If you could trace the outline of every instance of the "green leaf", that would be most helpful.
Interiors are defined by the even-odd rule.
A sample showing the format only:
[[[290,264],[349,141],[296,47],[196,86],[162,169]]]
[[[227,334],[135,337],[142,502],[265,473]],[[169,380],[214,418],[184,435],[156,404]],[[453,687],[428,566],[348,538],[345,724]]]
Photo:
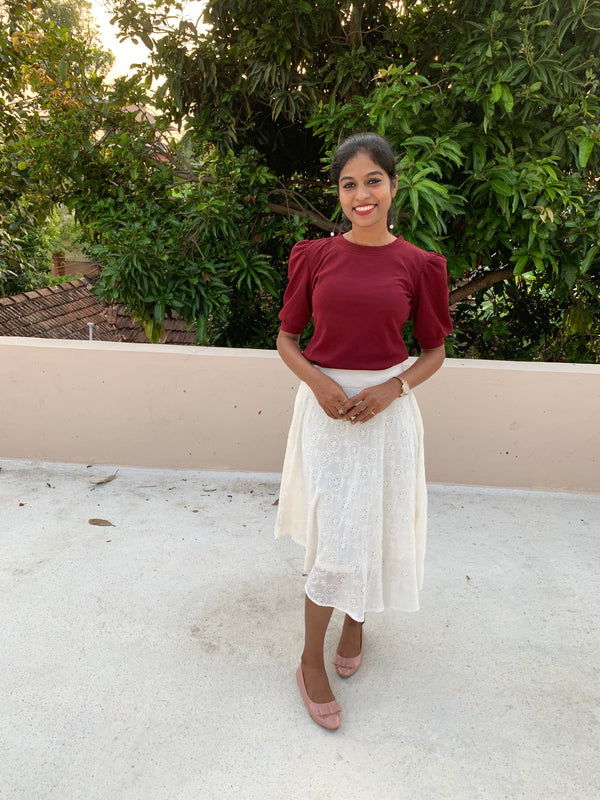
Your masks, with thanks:
[[[513,190],[509,185],[499,178],[495,177],[490,180],[490,184],[496,193],[504,197],[512,196]]]
[[[419,216],[419,192],[417,188],[413,186],[410,186],[408,192],[409,190],[409,195],[410,201],[414,215],[417,219]]]
[[[484,168],[486,161],[486,155],[485,146],[480,142],[475,141],[473,148],[473,167],[474,171],[479,172]]]
[[[433,146],[434,142],[432,138],[428,136],[420,135],[418,136],[412,136],[407,138],[403,141],[404,146],[412,145],[416,145]]]
[[[152,40],[145,31],[140,30],[139,35],[142,41],[146,47],[150,50],[152,50],[154,46],[154,44]]]
[[[570,290],[575,284],[577,277],[577,270],[575,266],[571,264],[567,264],[561,268],[561,276],[563,280]]]
[[[580,272],[583,274],[587,273],[592,262],[596,255],[600,249],[600,245],[593,245],[588,251],[585,256],[581,263],[580,268]]]
[[[506,84],[502,84],[502,102],[504,109],[507,113],[511,113],[513,109],[514,105],[514,99],[512,94],[509,88]]]
[[[592,152],[595,143],[593,139],[588,137],[584,137],[579,144],[578,153],[578,157],[579,165],[582,169],[586,167],[590,156]]]
[[[524,273],[527,267],[529,260],[529,256],[525,254],[520,256],[519,256],[515,262],[514,271],[514,275],[520,275]]]

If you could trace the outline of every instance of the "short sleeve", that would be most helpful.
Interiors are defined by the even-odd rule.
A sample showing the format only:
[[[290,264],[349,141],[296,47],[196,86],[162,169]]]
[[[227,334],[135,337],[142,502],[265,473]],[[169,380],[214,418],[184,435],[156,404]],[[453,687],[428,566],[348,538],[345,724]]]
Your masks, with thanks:
[[[308,241],[304,240],[295,244],[290,255],[288,271],[289,282],[284,294],[283,307],[278,315],[281,322],[281,330],[293,334],[301,334],[312,318],[312,276],[307,257]]]
[[[432,349],[443,345],[445,337],[452,331],[452,323],[449,311],[449,299],[448,280],[446,258],[436,253],[427,253],[427,257],[417,278],[414,290],[411,315],[414,327],[414,334],[419,343],[420,349]]]

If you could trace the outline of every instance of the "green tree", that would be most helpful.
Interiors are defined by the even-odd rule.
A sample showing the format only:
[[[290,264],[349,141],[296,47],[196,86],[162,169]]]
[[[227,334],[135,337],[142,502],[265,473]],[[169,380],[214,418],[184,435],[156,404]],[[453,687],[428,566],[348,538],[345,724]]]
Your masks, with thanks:
[[[600,110],[598,100],[600,5],[596,0],[487,1],[383,2],[216,0],[207,5],[202,31],[181,17],[181,3],[117,1],[112,4],[124,36],[143,40],[152,55],[148,69],[107,91],[86,67],[73,71],[74,58],[56,60],[57,36],[45,33],[41,41],[16,38],[22,48],[54,47],[49,63],[32,59],[9,74],[10,81],[24,74],[42,102],[23,142],[9,141],[10,186],[27,181],[29,209],[62,198],[75,210],[95,254],[105,266],[99,290],[108,300],[123,300],[157,341],[165,313],[176,313],[197,327],[199,342],[271,347],[290,247],[300,236],[326,234],[338,229],[337,203],[323,170],[338,138],[356,130],[374,129],[390,137],[400,155],[400,185],[396,200],[399,230],[416,243],[446,254],[454,284],[451,296],[457,325],[450,352],[497,357],[592,360],[598,358]],[[176,143],[168,133],[171,122],[184,129],[183,141]]]
[[[423,10],[414,17],[415,37],[421,42],[430,31],[438,44],[435,50],[428,48],[410,65],[393,64],[379,73],[376,89],[348,105],[323,107],[311,121],[331,145],[339,132],[355,129],[364,120],[391,139],[401,154],[398,208],[406,217],[407,237],[446,254],[456,286],[451,301],[462,302],[457,313],[458,330],[454,338],[455,351],[486,356],[595,359],[599,358],[600,230],[600,101],[598,96],[600,40],[600,3],[556,2],[526,4],[497,0],[484,4],[484,18],[477,20],[475,5],[464,3],[428,14]]]
[[[94,72],[104,74],[108,72],[114,62],[114,55],[100,46],[99,30],[93,14],[91,1],[87,0],[46,0],[38,5],[32,12],[43,22],[50,22],[58,28],[69,31],[71,35],[83,42],[92,53],[92,66]]]
[[[262,225],[279,232],[275,217],[284,214],[300,223],[288,234],[293,238],[315,225],[322,231],[335,230],[335,203],[321,168],[339,137],[357,130],[374,129],[390,137],[400,153],[400,187],[397,197],[398,220],[405,237],[447,256],[453,281],[452,303],[459,303],[452,352],[496,356],[594,359],[598,356],[600,108],[598,98],[600,39],[600,4],[592,0],[543,0],[537,3],[508,0],[417,2],[305,2],[217,0],[207,5],[205,33],[177,18],[178,4],[113,3],[124,34],[140,37],[152,51],[151,74],[165,78],[156,98],[162,112],[186,127],[186,137],[200,165],[195,174],[202,178],[202,160],[209,151],[225,161],[254,148],[273,176],[264,208],[254,209]],[[260,242],[280,286],[285,267],[280,238]],[[244,229],[237,229],[227,249],[252,244]],[[247,176],[242,167],[238,197],[243,196]],[[257,229],[251,219],[246,230]]]
[[[43,284],[48,278],[49,249],[56,234],[53,208],[68,194],[72,184],[71,165],[81,158],[82,129],[90,134],[90,109],[102,98],[102,77],[97,71],[99,64],[108,67],[107,54],[95,47],[93,30],[86,25],[86,38],[79,31],[60,26],[56,20],[59,3],[35,5],[15,1],[0,5],[0,189],[0,293],[9,294]],[[74,13],[90,4],[73,0],[64,6]]]
[[[232,159],[211,157],[210,149],[203,155],[201,181],[185,150],[167,137],[168,119],[150,114],[149,80],[134,76],[107,87],[95,69],[95,53],[83,41],[23,6],[13,8],[2,44],[12,71],[3,88],[5,125],[0,150],[2,179],[0,195],[6,246],[1,253],[0,279],[4,292],[20,291],[44,279],[32,266],[32,249],[25,240],[41,228],[59,202],[74,210],[92,256],[101,260],[105,268],[97,290],[108,300],[125,302],[129,311],[141,321],[152,341],[160,340],[165,313],[175,314],[196,325],[200,341],[243,344],[252,329],[260,337],[274,318],[268,299],[278,295],[279,287],[269,261],[271,254],[260,253],[260,240],[273,226],[257,224],[267,210],[264,187],[276,179],[249,148]],[[299,224],[280,218],[287,230]]]
[[[203,216],[196,224],[199,247],[219,274],[223,287],[219,303],[198,326],[201,341],[244,346],[272,347],[290,247],[309,231],[333,232],[336,203],[321,169],[325,143],[306,124],[324,96],[351,97],[357,92],[366,92],[398,24],[396,4],[369,3],[361,7],[331,1],[316,6],[302,2],[210,3],[204,16],[210,32],[198,32],[193,24],[177,18],[179,4],[112,3],[124,35],[143,40],[152,52],[151,75],[162,79],[154,101],[164,115],[185,127],[184,145],[193,156],[185,169],[174,170],[182,180],[190,181],[185,197],[200,197],[195,208]],[[107,281],[102,288],[106,297],[116,277],[105,271]],[[136,296],[135,282],[130,282],[130,299]],[[222,201],[225,184],[228,202]]]

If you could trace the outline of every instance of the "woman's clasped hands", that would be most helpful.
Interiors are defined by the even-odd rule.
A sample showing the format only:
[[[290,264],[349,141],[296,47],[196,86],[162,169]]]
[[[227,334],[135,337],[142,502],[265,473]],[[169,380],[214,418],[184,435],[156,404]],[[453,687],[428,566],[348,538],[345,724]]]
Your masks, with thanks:
[[[398,396],[397,381],[393,380],[385,383],[365,388],[357,394],[349,398],[340,406],[339,413],[340,418],[355,423],[364,423],[371,420],[391,404]]]
[[[313,390],[319,403],[327,415],[331,418],[350,422],[354,424],[368,422],[390,405],[399,396],[398,383],[395,379],[367,388],[348,398],[341,387],[330,378],[326,384]]]

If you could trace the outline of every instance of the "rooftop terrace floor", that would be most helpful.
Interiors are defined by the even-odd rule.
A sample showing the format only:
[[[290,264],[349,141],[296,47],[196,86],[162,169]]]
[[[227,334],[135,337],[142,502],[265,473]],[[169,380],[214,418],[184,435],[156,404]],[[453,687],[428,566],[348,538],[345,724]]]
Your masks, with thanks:
[[[598,723],[600,497],[431,486],[428,553],[420,613],[368,615],[365,631],[365,659],[360,671],[345,682],[331,672],[332,686],[343,708],[341,728],[332,734],[313,724],[302,705],[294,677],[303,640],[303,551],[291,541],[272,539],[279,476],[121,469],[110,483],[93,485],[116,471],[110,468],[0,461],[0,652],[0,797],[12,800],[211,800],[215,798],[317,800],[596,800],[600,794]],[[335,614],[327,641],[328,656],[333,658],[342,615]],[[111,521],[112,527],[89,524],[90,518]]]

